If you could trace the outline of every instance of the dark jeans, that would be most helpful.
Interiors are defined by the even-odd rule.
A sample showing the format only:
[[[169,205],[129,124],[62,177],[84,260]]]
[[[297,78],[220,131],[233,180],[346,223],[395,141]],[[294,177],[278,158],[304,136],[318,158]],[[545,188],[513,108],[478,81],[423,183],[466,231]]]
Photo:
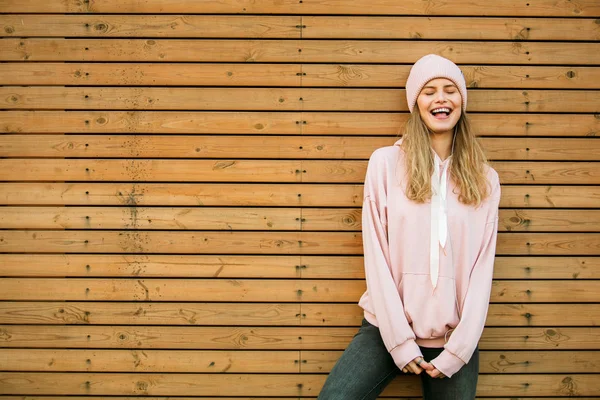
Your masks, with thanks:
[[[363,319],[362,326],[331,371],[319,395],[318,400],[357,400],[376,399],[388,384],[398,375],[404,375],[394,362],[381,339],[379,329]],[[424,400],[471,400],[475,398],[479,367],[479,356],[477,348],[470,361],[450,378],[434,379],[424,372],[420,374],[423,391]],[[443,351],[443,348],[421,348],[425,361],[430,361]]]

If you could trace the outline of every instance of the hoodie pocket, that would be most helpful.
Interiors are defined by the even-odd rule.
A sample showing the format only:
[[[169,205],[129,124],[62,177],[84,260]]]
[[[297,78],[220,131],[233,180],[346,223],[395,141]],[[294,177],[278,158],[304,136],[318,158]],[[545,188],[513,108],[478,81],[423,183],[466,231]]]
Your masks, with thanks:
[[[415,274],[405,273],[401,281],[400,292],[402,296],[405,313],[408,321],[412,321],[412,329],[417,337],[423,339],[429,339],[443,337],[449,329],[455,328],[459,321],[459,315],[457,307],[456,289],[454,278],[439,276],[436,288],[434,290],[428,274]]]

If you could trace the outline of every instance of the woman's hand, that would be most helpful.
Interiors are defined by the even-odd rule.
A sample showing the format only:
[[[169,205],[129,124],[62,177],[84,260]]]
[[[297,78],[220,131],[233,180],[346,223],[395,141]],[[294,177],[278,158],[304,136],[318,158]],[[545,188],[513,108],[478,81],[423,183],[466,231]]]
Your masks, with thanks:
[[[425,370],[428,373],[436,368],[431,364],[426,362],[423,358],[419,356],[414,359],[407,364],[402,370],[402,372],[407,373],[413,373],[418,375]]]
[[[446,376],[440,371],[434,367],[433,368],[432,370],[428,370],[426,371],[431,377],[432,378],[445,378]]]

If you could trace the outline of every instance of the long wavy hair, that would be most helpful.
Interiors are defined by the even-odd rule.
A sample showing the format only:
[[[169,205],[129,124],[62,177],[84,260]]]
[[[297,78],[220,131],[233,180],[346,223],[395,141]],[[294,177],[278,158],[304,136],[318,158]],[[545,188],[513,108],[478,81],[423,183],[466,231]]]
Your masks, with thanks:
[[[449,168],[450,176],[457,188],[460,202],[467,205],[478,206],[489,194],[486,172],[487,159],[482,148],[473,131],[467,114],[463,111],[456,125],[451,164]],[[418,106],[416,104],[405,126],[402,143],[405,154],[407,177],[406,194],[409,199],[422,204],[432,197],[431,179],[434,169],[434,160],[429,129],[421,118]]]

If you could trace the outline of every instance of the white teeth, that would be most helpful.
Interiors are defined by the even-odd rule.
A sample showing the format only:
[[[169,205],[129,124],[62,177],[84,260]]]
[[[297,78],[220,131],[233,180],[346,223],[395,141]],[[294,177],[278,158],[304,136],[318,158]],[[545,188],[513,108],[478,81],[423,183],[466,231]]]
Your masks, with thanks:
[[[444,112],[447,113],[450,113],[450,109],[448,108],[437,108],[433,110],[430,112],[433,114]]]

